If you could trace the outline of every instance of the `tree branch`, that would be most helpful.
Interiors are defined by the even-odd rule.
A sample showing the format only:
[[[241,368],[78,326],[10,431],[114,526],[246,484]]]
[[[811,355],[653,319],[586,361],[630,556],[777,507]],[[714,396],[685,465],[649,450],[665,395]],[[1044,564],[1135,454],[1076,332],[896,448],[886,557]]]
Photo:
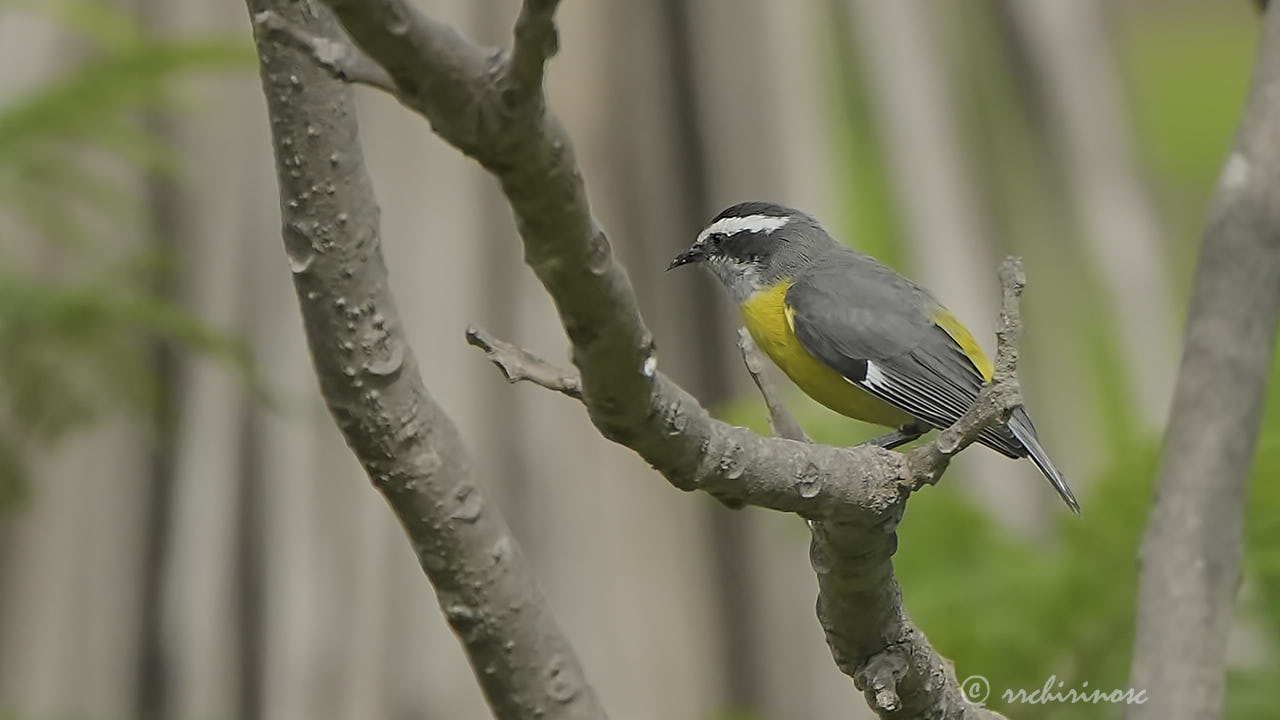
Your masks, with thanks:
[[[557,626],[502,517],[472,478],[472,469],[455,427],[429,394],[419,374],[391,296],[379,241],[378,211],[360,149],[351,92],[312,63],[316,45],[286,41],[279,30],[291,27],[308,37],[334,37],[339,32],[326,10],[291,0],[249,0],[277,163],[284,241],[322,394],[349,446],[401,522],[497,718],[599,719],[605,716],[566,639]]]
[[[696,400],[657,369],[656,347],[642,320],[626,271],[614,260],[608,240],[592,218],[571,145],[559,122],[545,109],[540,72],[531,72],[526,63],[551,56],[553,1],[525,0],[517,30],[516,50],[511,54],[483,50],[399,0],[369,3],[352,0],[327,0],[355,42],[391,74],[402,102],[422,113],[441,137],[474,158],[498,178],[514,212],[528,263],[550,294],[572,344],[572,358],[580,374],[582,402],[602,435],[634,450],[681,490],[703,490],[731,506],[748,504],[797,513],[815,522],[814,564],[824,587],[818,610],[838,665],[861,685],[882,715],[954,718],[991,715],[965,702],[949,669],[904,617],[889,560],[896,542],[893,532],[911,490],[936,479],[947,459],[971,442],[977,431],[968,429],[930,456],[942,459],[912,464],[904,456],[875,447],[837,448],[763,436],[714,420]],[[983,391],[974,423],[998,422],[1016,398],[1016,387],[1006,382]]]
[[[969,703],[957,681],[953,667],[936,652],[902,607],[901,590],[894,576],[891,558],[897,547],[896,528],[906,504],[898,504],[895,513],[886,514],[877,526],[868,527],[836,515],[811,523],[811,562],[819,581],[817,613],[838,668],[852,677],[872,708],[883,717],[934,718],[1000,718],[1000,714]],[[1021,325],[1019,299],[1025,283],[1020,259],[1010,257],[1001,265],[1002,305],[993,383],[985,386],[972,406],[957,422],[908,455],[903,495],[937,481],[953,456],[976,440],[983,428],[1007,420],[1009,413],[1021,403],[1016,373]]]
[[[575,372],[555,367],[527,350],[495,338],[485,330],[472,326],[466,330],[467,343],[484,351],[486,356],[500,371],[509,382],[530,381],[544,388],[558,392],[578,400],[582,400],[581,377]]]
[[[889,514],[878,527],[844,520],[838,513],[810,523],[812,564],[819,580],[818,615],[838,667],[853,679],[873,709],[885,716],[998,719],[1000,714],[968,703],[949,663],[939,656],[901,607],[901,591],[894,576],[891,560],[897,542],[895,530],[904,508],[899,504],[897,514]],[[912,481],[899,486],[903,496],[927,483],[935,482],[955,454],[973,442],[984,427],[1004,419],[1020,403],[1016,372],[1021,325],[1019,299],[1025,283],[1020,260],[1010,257],[1001,265],[1002,305],[993,383],[983,388],[973,406],[959,421],[910,455],[906,462],[917,467]],[[475,328],[468,330],[468,343],[480,347],[511,383],[524,379],[582,400],[564,388],[580,388],[580,379],[572,372],[552,366],[526,350],[501,341]],[[766,402],[774,432],[791,441],[811,442],[763,372],[763,358],[745,330],[738,331],[744,363]],[[819,492],[822,478],[816,474],[809,478],[812,492]]]
[[[1221,175],[1203,239],[1186,326],[1183,354],[1157,475],[1155,500],[1142,544],[1132,687],[1146,689],[1150,702],[1129,708],[1127,717],[1137,720],[1220,717],[1223,711],[1226,655],[1236,594],[1239,586],[1244,507],[1268,377],[1271,372],[1280,300],[1280,144],[1280,8],[1272,4],[1266,11],[1252,90],[1234,144]]]
[[[818,615],[839,668],[852,676],[872,708],[882,715],[900,714],[906,717],[953,717],[1000,718],[997,713],[969,705],[950,665],[940,657],[901,608],[901,592],[892,571],[890,556],[896,547],[896,519],[886,524],[884,533],[867,533],[864,528],[849,528],[836,521],[810,522],[812,564],[819,579]],[[971,443],[984,426],[979,406],[985,401],[1010,410],[1018,403],[1016,385],[1017,340],[1020,330],[1019,299],[1024,283],[1020,261],[1009,257],[1001,268],[1003,305],[998,334],[997,374],[994,387],[984,388],[983,397],[960,421],[922,449],[928,456],[917,463],[934,463],[940,474],[950,456],[940,447],[953,448]],[[739,345],[748,370],[768,407],[775,434],[782,428],[789,438],[811,442],[761,371],[763,358],[745,330],[739,330]],[[898,686],[911,671],[914,659],[915,675],[928,677],[944,691],[932,694],[913,687],[905,703]],[[882,536],[889,538],[887,554],[874,551]]]
[[[344,38],[337,39],[314,35],[287,21],[279,14],[269,10],[257,13],[252,19],[256,26],[276,39],[286,41],[308,52],[314,61],[338,80],[365,85],[395,94],[395,85],[389,74],[379,65]]]
[[[982,390],[974,404],[954,425],[940,432],[933,441],[911,451],[907,460],[916,490],[924,483],[935,484],[949,464],[951,458],[976,440],[982,430],[994,422],[1005,423],[1014,408],[1021,404],[1020,391],[1016,373],[1019,352],[1018,343],[1021,331],[1020,298],[1025,285],[1025,277],[1020,258],[1006,257],[999,270],[1002,292],[1001,314],[997,326],[997,354],[994,362],[993,383]]]
[[[560,0],[530,0],[523,2],[513,33],[513,47],[509,69],[510,84],[526,95],[522,101],[539,106],[545,101],[542,91],[545,64],[558,51],[558,34],[554,22],[554,15]]]

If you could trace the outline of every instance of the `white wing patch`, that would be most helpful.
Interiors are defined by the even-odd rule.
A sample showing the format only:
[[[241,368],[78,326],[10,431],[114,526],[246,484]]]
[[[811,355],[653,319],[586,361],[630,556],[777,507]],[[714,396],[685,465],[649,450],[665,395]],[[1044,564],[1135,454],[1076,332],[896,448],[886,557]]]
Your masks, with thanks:
[[[883,388],[888,385],[888,379],[876,364],[868,361],[866,368],[866,375],[864,383],[872,387]]]
[[[848,382],[853,385],[879,390],[884,390],[889,387],[888,379],[880,368],[870,361],[867,361],[865,378],[861,381],[855,381],[847,377],[843,378]]]
[[[756,214],[756,215],[723,218],[706,227],[699,235],[696,242],[700,243],[704,242],[712,235],[718,234],[731,235],[743,232],[761,233],[774,231],[790,223],[791,217],[787,216],[776,216]]]

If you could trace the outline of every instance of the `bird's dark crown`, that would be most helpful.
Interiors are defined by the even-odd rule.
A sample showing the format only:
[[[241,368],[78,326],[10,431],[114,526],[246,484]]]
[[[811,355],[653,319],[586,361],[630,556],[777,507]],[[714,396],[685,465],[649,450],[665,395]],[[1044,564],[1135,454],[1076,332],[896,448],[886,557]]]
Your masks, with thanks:
[[[773,203],[753,201],[736,204],[722,211],[710,221],[699,236],[698,243],[707,257],[723,257],[738,262],[758,262],[781,242],[785,242],[794,225],[811,222],[810,218],[800,211]]]
[[[733,217],[748,217],[757,215],[775,217],[785,217],[802,214],[798,211],[775,203],[759,201],[749,201],[733,205],[721,211],[708,225],[723,219]]]

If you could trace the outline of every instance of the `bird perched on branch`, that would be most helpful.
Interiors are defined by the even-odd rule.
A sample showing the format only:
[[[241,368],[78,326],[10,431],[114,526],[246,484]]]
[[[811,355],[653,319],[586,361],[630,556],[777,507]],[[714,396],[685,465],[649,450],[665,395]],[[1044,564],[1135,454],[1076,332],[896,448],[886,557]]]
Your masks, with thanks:
[[[982,385],[992,379],[993,365],[969,331],[926,291],[868,256],[837,243],[813,217],[799,211],[771,203],[752,202],[735,205],[721,212],[703,229],[691,247],[676,257],[668,269],[692,263],[706,264],[740,308],[746,327],[758,346],[809,396],[844,416],[898,429],[873,443],[891,449],[915,439],[931,429],[942,429],[954,424],[975,400]],[[1078,514],[1079,506],[1064,478],[1042,448],[1026,410],[1016,407],[1005,425],[984,429],[977,441],[1011,458],[1029,457],[1070,508]]]

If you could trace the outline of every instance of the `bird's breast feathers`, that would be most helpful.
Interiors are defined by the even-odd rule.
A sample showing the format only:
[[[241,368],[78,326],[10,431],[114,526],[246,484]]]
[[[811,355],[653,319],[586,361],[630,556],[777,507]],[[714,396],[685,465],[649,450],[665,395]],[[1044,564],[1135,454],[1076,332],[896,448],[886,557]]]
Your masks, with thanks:
[[[840,373],[819,360],[806,350],[795,335],[791,310],[786,303],[786,296],[791,283],[784,281],[754,293],[745,299],[740,306],[745,325],[758,347],[804,392],[827,407],[843,415],[868,422],[895,427],[911,422],[911,416],[858,388]]]

